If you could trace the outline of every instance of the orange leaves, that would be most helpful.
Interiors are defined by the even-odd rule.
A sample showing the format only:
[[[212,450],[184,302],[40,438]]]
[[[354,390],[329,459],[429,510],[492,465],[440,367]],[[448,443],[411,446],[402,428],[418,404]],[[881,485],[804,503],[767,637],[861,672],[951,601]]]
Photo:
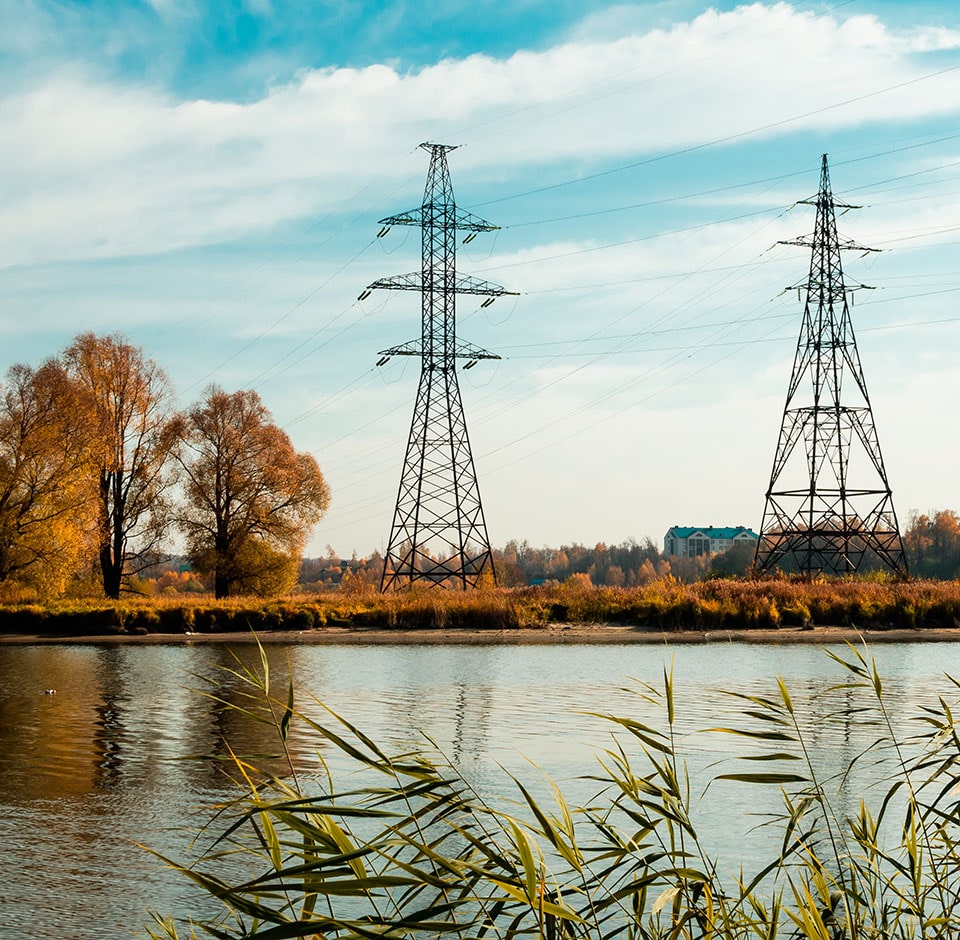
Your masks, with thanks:
[[[212,385],[203,399],[181,418],[182,450],[177,457],[186,475],[185,502],[177,522],[187,538],[190,557],[198,570],[213,574],[217,597],[244,591],[261,594],[280,593],[295,584],[300,553],[312,525],[319,521],[329,502],[329,491],[314,457],[296,452],[287,436],[274,422],[256,392],[251,390],[228,393]]]

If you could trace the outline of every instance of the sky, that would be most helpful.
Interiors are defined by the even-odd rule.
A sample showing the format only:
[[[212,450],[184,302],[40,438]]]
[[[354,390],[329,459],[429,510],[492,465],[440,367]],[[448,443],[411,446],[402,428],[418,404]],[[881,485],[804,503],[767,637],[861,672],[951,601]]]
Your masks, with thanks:
[[[827,152],[835,197],[854,206],[837,217],[841,236],[879,252],[844,252],[844,270],[866,383],[901,526],[914,511],[960,507],[957,481],[960,319],[960,8],[955,3],[860,0],[707,5],[697,0],[622,3],[558,0],[411,2],[0,0],[0,370],[57,355],[80,331],[121,332],[166,370],[183,408],[210,386],[256,390],[297,449],[314,453],[332,490],[332,508],[314,531],[307,554],[367,555],[387,542],[418,380],[419,359],[396,358],[377,368],[378,351],[419,336],[419,299],[407,291],[378,291],[359,302],[367,283],[419,269],[419,232],[402,226],[377,239],[379,219],[420,205],[428,163],[420,142],[446,143],[457,205],[501,227],[457,249],[458,270],[517,292],[484,308],[475,296],[458,299],[458,336],[503,356],[458,374],[491,543],[526,540],[534,546],[661,539],[670,525],[760,526],[802,311],[795,288],[808,274],[809,249],[780,243],[812,232],[821,158]]]

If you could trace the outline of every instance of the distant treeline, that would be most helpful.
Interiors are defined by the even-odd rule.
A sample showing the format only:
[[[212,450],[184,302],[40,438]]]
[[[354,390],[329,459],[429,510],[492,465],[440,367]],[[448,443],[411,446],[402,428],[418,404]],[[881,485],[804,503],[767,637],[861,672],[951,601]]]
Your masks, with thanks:
[[[663,555],[649,538],[641,544],[631,539],[619,545],[597,544],[591,547],[574,543],[556,548],[531,546],[528,542],[509,541],[502,549],[493,549],[498,584],[506,588],[566,581],[571,578],[585,585],[627,587],[646,584],[669,575],[688,582],[702,579],[711,569],[711,563],[730,574],[745,570],[750,562],[749,552],[737,560],[736,570],[719,556],[685,559]],[[378,585],[383,564],[382,556],[377,552],[368,557],[341,559],[331,548],[325,557],[303,559],[298,587],[303,591],[326,591],[335,587],[355,591]]]
[[[557,548],[532,546],[526,541],[511,540],[504,547],[493,551],[499,585],[513,587],[574,580],[585,585],[616,587],[642,586],[669,576],[686,583],[715,578],[739,577],[749,573],[753,560],[754,545],[739,543],[725,553],[686,558],[664,554],[650,538],[640,542],[631,540],[611,545],[600,543],[590,547],[575,543]],[[960,577],[960,516],[952,510],[935,510],[927,514],[911,513],[903,537],[911,574],[916,577],[948,580]],[[368,557],[341,558],[329,548],[326,556],[302,560],[298,588],[301,592],[323,592],[335,589],[358,591],[378,586],[384,561],[377,551]]]

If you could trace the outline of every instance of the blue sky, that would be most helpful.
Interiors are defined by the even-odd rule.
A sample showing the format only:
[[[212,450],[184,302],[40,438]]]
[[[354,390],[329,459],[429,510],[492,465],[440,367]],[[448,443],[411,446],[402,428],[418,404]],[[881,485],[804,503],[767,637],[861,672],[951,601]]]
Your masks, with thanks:
[[[461,385],[492,542],[527,538],[533,545],[660,538],[670,524],[759,525],[802,310],[788,287],[804,279],[809,253],[777,243],[812,231],[813,209],[795,204],[818,188],[820,155],[828,151],[836,196],[861,207],[840,217],[841,234],[883,252],[844,256],[848,284],[872,287],[855,293],[854,324],[898,514],[960,505],[956,481],[960,262],[960,10],[947,2],[641,3],[512,2],[385,3],[13,2],[0,0],[0,369],[54,355],[82,330],[122,331],[165,366],[185,406],[213,381],[229,390],[255,387],[298,448],[314,452],[331,484],[334,501],[309,550],[367,554],[387,538],[417,381],[417,362],[398,358],[377,370],[375,352],[418,335],[416,295],[393,291],[356,302],[366,283],[419,267],[417,233],[396,228],[379,241],[377,219],[420,204],[427,163],[422,140],[461,145],[449,157],[458,204],[504,227],[459,249],[459,269],[519,292],[483,310],[469,297],[459,300],[459,335],[505,357],[461,374]]]

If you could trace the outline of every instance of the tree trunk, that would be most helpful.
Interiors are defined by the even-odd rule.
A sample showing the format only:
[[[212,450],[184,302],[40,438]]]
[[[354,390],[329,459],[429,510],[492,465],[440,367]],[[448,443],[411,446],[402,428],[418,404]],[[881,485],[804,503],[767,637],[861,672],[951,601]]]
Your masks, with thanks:
[[[228,597],[230,590],[230,579],[227,573],[229,553],[228,555],[229,539],[225,532],[225,527],[223,523],[218,523],[218,531],[214,539],[215,555],[214,586],[215,598],[219,600]]]
[[[99,556],[104,594],[109,599],[119,599],[123,572],[124,557],[122,527],[122,510],[119,523],[117,519],[117,495],[112,491],[120,483],[116,474],[106,473],[101,476],[100,487],[100,511],[101,515]]]
[[[214,574],[214,584],[215,598],[219,600],[228,597],[229,593],[229,581],[222,571],[219,565]]]
[[[100,561],[103,587],[106,597],[114,600],[119,599],[122,577],[122,564],[117,564],[113,561],[111,545],[107,544],[100,550]]]

